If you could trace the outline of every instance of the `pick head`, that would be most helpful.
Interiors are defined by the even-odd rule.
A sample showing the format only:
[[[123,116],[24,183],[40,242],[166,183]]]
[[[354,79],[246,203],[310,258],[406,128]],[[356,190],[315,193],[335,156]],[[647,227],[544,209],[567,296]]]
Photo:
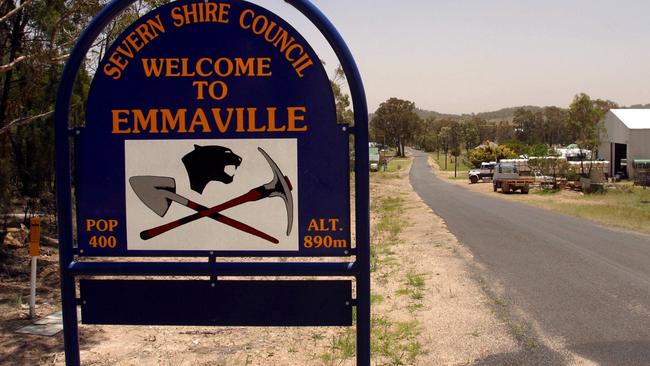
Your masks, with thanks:
[[[293,216],[293,207],[292,188],[289,184],[289,180],[282,172],[278,166],[262,148],[258,147],[258,151],[263,155],[271,167],[273,174],[273,180],[264,186],[268,190],[270,191],[269,197],[278,197],[282,198],[285,204],[287,212],[287,228],[286,235],[289,236],[292,230]]]

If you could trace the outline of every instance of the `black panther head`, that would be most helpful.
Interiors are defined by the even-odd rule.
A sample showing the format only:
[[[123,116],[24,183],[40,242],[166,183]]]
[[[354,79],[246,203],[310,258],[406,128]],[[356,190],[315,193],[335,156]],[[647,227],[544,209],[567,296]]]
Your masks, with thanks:
[[[227,148],[220,146],[204,146],[194,145],[194,150],[183,157],[182,161],[185,166],[190,181],[191,189],[201,194],[208,183],[212,181],[218,181],[228,185],[233,181],[234,175],[234,170],[232,175],[226,172],[226,166],[233,166],[235,171],[240,165],[243,159]]]

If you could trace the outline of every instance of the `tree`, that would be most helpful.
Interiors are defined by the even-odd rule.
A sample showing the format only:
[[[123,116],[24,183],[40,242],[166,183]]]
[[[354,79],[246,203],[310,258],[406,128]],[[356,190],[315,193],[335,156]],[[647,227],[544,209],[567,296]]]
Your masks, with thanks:
[[[549,155],[549,149],[547,145],[545,144],[539,143],[541,144],[536,144],[527,146],[525,154],[530,157],[545,157]]]
[[[461,146],[463,139],[463,131],[462,127],[460,123],[456,121],[452,121],[449,126],[448,149],[452,156],[458,157],[461,152]]]
[[[471,119],[472,123],[477,127],[479,136],[478,141],[475,146],[482,141],[493,140],[495,139],[497,126],[494,124],[489,122],[483,118],[474,115]]]
[[[522,108],[517,108],[514,113],[513,122],[516,127],[516,136],[519,141],[529,144],[535,144],[543,141],[543,114],[539,111],[533,111]]]
[[[567,122],[567,112],[561,108],[550,106],[552,107],[545,107],[543,111],[543,142],[547,144],[550,147],[559,143],[570,143],[569,136],[566,126]]]
[[[471,149],[476,147],[480,143],[480,139],[479,122],[477,119],[472,119],[461,124],[462,140],[466,150],[468,154]]]
[[[354,122],[354,117],[353,112],[350,108],[351,104],[349,95],[342,92],[342,86],[345,81],[345,74],[341,65],[336,68],[334,78],[330,82],[334,96],[336,105],[337,123],[342,124],[347,124],[352,125]]]
[[[405,145],[413,140],[420,126],[420,118],[415,112],[415,104],[412,102],[395,98],[391,98],[385,102],[381,103],[374,115],[371,122],[371,127],[374,131],[375,136],[381,135],[385,138],[386,142],[396,147],[398,156],[404,156],[404,149]]]
[[[80,0],[76,1],[52,0],[40,2],[29,0],[0,1],[0,81],[0,143],[3,147],[0,151],[0,160],[5,169],[0,169],[0,188],[0,198],[4,203],[2,209],[12,211],[10,200],[17,193],[26,213],[32,212],[39,206],[46,205],[50,213],[54,207],[54,134],[53,111],[57,88],[64,63],[71,49],[83,28],[102,7],[98,0]],[[79,124],[83,117],[83,102],[90,80],[87,70],[81,69],[73,97],[76,103],[71,112],[72,121]]]
[[[505,121],[498,122],[496,129],[495,138],[495,142],[499,143],[503,143],[510,140],[514,139],[515,135],[515,130],[513,126],[509,122]]]
[[[10,178],[12,176],[11,169],[11,163],[7,157],[10,156],[9,152],[4,150],[8,150],[8,144],[5,143],[6,138],[0,135],[0,262],[3,262],[5,255],[3,243],[7,232],[7,216],[11,207],[11,202],[12,184]]]
[[[448,166],[447,159],[449,150],[451,135],[451,127],[447,126],[443,126],[438,134],[438,139],[440,142],[440,149],[444,150],[445,156],[445,169],[446,171]]]
[[[354,125],[354,116],[353,112],[350,108],[351,102],[348,94],[343,93],[342,86],[346,82],[345,74],[341,65],[336,68],[333,79],[330,80],[330,83],[334,97],[336,107],[337,123],[341,124]],[[349,163],[350,169],[354,169],[355,151],[354,135],[350,136],[348,150],[349,148],[349,157],[350,161]]]
[[[434,117],[430,117],[423,121],[421,130],[422,132],[416,142],[426,151],[435,151],[439,149],[439,143],[438,134],[440,126],[440,122]]]
[[[609,109],[617,107],[616,103],[610,101],[600,100],[593,101],[587,94],[581,93],[575,97],[569,108],[568,115],[568,126],[572,132],[576,137],[576,143],[581,150],[589,150],[593,159],[595,152],[600,143],[604,133],[603,117]],[[581,173],[588,176],[591,171],[591,164],[589,164],[589,171],[585,172],[584,165],[584,154],[581,154]]]

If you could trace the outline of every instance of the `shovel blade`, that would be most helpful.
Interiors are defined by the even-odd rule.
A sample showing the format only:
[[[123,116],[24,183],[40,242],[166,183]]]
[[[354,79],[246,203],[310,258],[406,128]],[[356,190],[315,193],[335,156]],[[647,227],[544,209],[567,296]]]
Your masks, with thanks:
[[[169,197],[170,193],[174,194],[176,190],[175,179],[170,177],[150,176],[135,176],[128,179],[133,190],[140,200],[155,213],[161,217],[164,217],[171,205],[172,201]]]

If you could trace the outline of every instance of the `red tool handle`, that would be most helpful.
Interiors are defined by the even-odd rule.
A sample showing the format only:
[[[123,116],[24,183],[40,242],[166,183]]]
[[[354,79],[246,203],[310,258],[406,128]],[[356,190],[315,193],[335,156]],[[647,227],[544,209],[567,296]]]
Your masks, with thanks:
[[[213,207],[182,218],[160,226],[150,229],[141,232],[140,236],[143,240],[147,240],[173,229],[194,221],[198,219],[216,214],[221,211],[249,202],[255,201],[264,198],[263,188],[261,187],[252,190],[243,195],[221,204]]]
[[[261,238],[266,240],[274,244],[278,244],[279,240],[246,224],[231,218],[223,215],[219,213],[214,213],[216,214],[209,215],[209,217],[224,224],[232,227],[239,230]],[[205,206],[199,204],[188,199],[186,206],[196,211],[200,211],[209,210],[209,208]]]
[[[218,213],[216,213],[208,216],[216,220],[239,230],[258,237],[266,240],[274,244],[279,244],[279,240],[273,237],[250,226],[238,221],[222,215]]]

